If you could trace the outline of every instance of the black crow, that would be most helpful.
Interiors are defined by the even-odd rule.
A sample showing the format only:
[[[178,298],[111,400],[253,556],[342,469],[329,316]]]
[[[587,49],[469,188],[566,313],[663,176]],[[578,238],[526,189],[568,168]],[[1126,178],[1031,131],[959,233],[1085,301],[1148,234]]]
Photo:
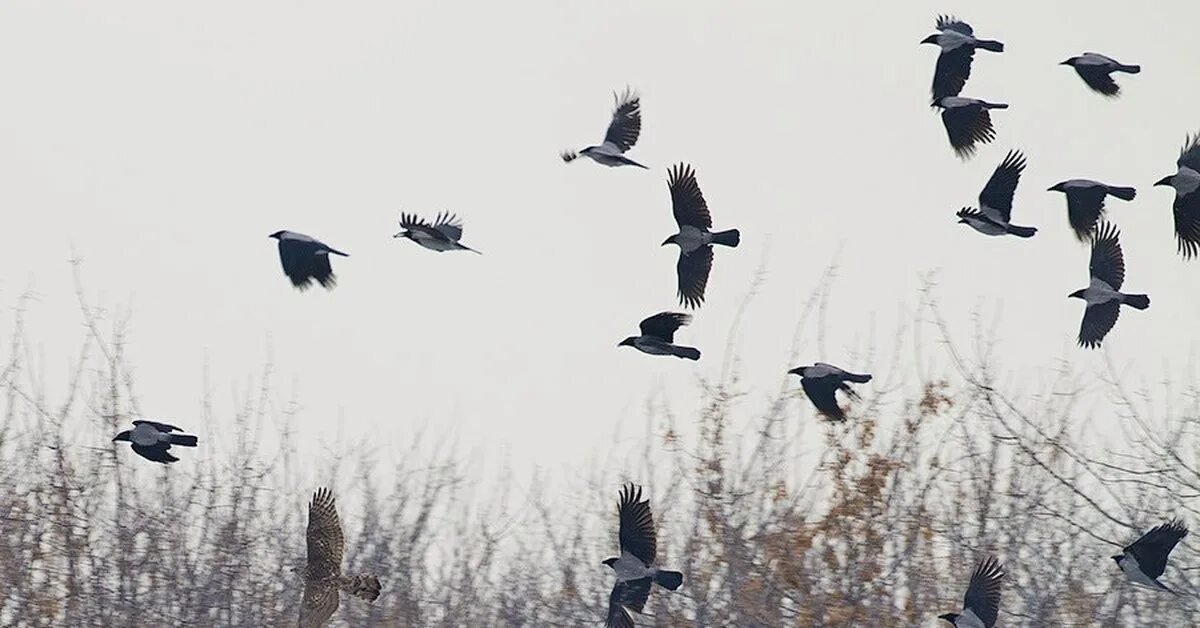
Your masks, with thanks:
[[[859,397],[846,382],[864,384],[872,380],[871,374],[858,374],[845,371],[829,364],[818,362],[810,366],[795,367],[787,372],[800,376],[803,390],[817,410],[822,414],[835,421],[846,421],[846,415],[837,402],[835,394],[837,390],[842,390],[853,399]]]
[[[1188,535],[1188,528],[1180,520],[1174,520],[1155,527],[1128,546],[1124,547],[1121,554],[1111,556],[1129,581],[1134,584],[1169,592],[1175,593],[1157,580],[1164,572],[1169,554],[1180,540]]]
[[[614,94],[616,106],[603,143],[597,146],[589,146],[576,153],[572,151],[565,151],[560,155],[564,161],[569,163],[581,155],[586,156],[599,163],[610,167],[628,165],[647,168],[623,155],[637,142],[640,133],[641,123],[640,97],[627,87],[623,95]]]
[[[1086,348],[1096,348],[1117,321],[1122,303],[1139,310],[1146,310],[1150,304],[1150,298],[1144,294],[1124,294],[1119,291],[1123,284],[1125,271],[1122,248],[1119,242],[1119,231],[1111,224],[1102,222],[1092,237],[1092,249],[1090,261],[1090,286],[1074,292],[1067,296],[1085,300],[1086,305],[1078,338],[1079,345]]]
[[[134,420],[134,429],[122,431],[112,441],[129,441],[134,452],[142,457],[152,461],[167,464],[179,460],[168,452],[172,445],[191,447],[196,447],[199,439],[194,435],[171,433],[182,431],[181,428],[168,424],[144,420]]]
[[[957,628],[993,628],[997,619],[1004,573],[1001,565],[995,557],[989,556],[979,563],[972,575],[963,602],[963,611],[959,613],[948,613],[938,616]]]
[[[329,259],[330,254],[349,256],[307,235],[284,230],[273,233],[269,237],[277,239],[281,262],[284,271],[296,288],[303,291],[310,287],[314,279],[324,288],[331,289],[336,286],[336,277],[332,270]]]
[[[1084,179],[1071,179],[1056,184],[1047,190],[1065,193],[1067,199],[1069,223],[1079,241],[1087,241],[1105,212],[1105,198],[1110,195],[1121,200],[1130,201],[1136,197],[1136,189],[1132,187],[1111,186],[1100,182]]]
[[[642,488],[631,483],[622,487],[618,507],[620,556],[606,559],[602,562],[615,572],[617,579],[610,596],[608,613],[605,624],[606,628],[630,628],[634,626],[630,610],[641,614],[654,583],[672,591],[676,590],[682,585],[683,575],[679,572],[659,569],[656,564],[656,532],[648,500],[642,500]]]
[[[1137,65],[1126,65],[1099,53],[1086,52],[1082,55],[1069,58],[1059,64],[1073,67],[1082,80],[1094,91],[1109,97],[1115,97],[1119,95],[1120,89],[1110,75],[1114,72],[1122,72],[1130,74],[1137,74],[1142,69]]]
[[[640,324],[641,336],[631,336],[620,342],[618,346],[631,346],[644,353],[655,355],[669,355],[692,360],[698,360],[701,354],[699,350],[691,347],[676,345],[672,344],[675,331],[690,322],[691,316],[683,313],[661,312],[645,319]]]
[[[1186,260],[1200,255],[1200,132],[1196,136],[1188,138],[1177,161],[1178,170],[1176,174],[1162,178],[1153,185],[1157,186],[1164,185],[1173,187],[1176,193],[1174,204],[1174,225],[1179,251]]]
[[[1010,151],[1001,164],[997,167],[979,196],[980,210],[965,208],[956,213],[961,222],[982,233],[992,236],[1010,234],[1025,238],[1033,236],[1037,228],[1011,225],[1009,221],[1011,216],[1013,197],[1026,161],[1020,151]]]
[[[998,53],[1004,51],[1004,45],[1000,41],[975,39],[971,25],[952,17],[943,15],[937,18],[936,27],[939,32],[922,40],[920,44],[936,44],[941,48],[936,66],[931,89],[934,103],[948,96],[958,96],[970,76],[974,52],[978,48]]]
[[[480,252],[459,243],[463,232],[461,221],[455,216],[446,212],[441,212],[431,224],[424,219],[412,214],[401,214],[399,223],[403,231],[395,234],[394,238],[407,238],[428,249],[439,252],[455,250],[465,250],[478,253]]]
[[[712,243],[736,248],[740,241],[740,233],[736,228],[714,233],[710,231],[712,222],[709,210],[690,166],[681,162],[669,171],[668,185],[675,219],[680,232],[667,238],[661,245],[674,244],[679,245],[679,256],[677,264],[678,296],[682,305],[689,308],[697,308],[704,302],[707,281],[711,270],[713,256]]]
[[[977,145],[981,143],[990,143],[996,137],[989,113],[990,109],[1007,109],[1009,105],[1000,103],[991,103],[976,99],[953,96],[947,96],[933,103],[943,110],[941,116],[951,145],[958,156],[966,160],[975,154]]]

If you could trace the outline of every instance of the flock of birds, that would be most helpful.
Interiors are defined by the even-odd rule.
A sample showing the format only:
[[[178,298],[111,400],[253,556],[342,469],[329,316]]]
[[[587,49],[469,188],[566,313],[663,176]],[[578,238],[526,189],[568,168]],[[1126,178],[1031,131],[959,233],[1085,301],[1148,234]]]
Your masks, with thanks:
[[[1081,346],[1095,349],[1114,326],[1122,304],[1141,310],[1150,307],[1147,295],[1121,293],[1125,269],[1118,228],[1103,219],[1107,196],[1132,201],[1137,190],[1084,179],[1070,179],[1049,189],[1066,195],[1069,224],[1080,241],[1091,242],[1090,284],[1068,296],[1087,302],[1077,341]],[[963,160],[974,156],[978,145],[996,138],[989,112],[1009,105],[958,96],[970,76],[975,50],[1003,53],[1002,42],[977,38],[968,23],[943,15],[936,22],[937,32],[920,42],[940,47],[932,85],[932,105],[938,108],[952,148]],[[609,628],[633,628],[633,613],[642,613],[654,584],[672,591],[683,586],[683,573],[658,568],[654,517],[639,485],[622,486],[617,507],[619,555],[603,561],[616,575],[604,624]],[[321,487],[310,502],[307,535],[307,564],[295,570],[305,581],[299,626],[322,627],[338,608],[340,591],[373,602],[382,589],[376,575],[342,575],[343,537],[332,494]],[[712,218],[691,166],[682,162],[669,169],[667,184],[678,231],[661,243],[677,245],[677,296],[683,308],[696,309],[703,304],[716,245],[737,248],[741,237],[737,228],[712,232]],[[1033,237],[1037,229],[1010,223],[1014,193],[1026,164],[1024,154],[1015,150],[1008,152],[979,195],[979,208],[965,207],[956,213],[960,222],[988,236]],[[1177,173],[1155,182],[1175,189],[1174,226],[1179,252],[1186,260],[1200,255],[1200,137],[1188,138],[1177,162]],[[1169,592],[1160,581],[1169,554],[1189,530],[1181,521],[1172,520],[1144,534],[1113,558],[1130,583]],[[301,292],[316,283],[329,290],[337,285],[329,257],[348,255],[309,235],[283,230],[269,235],[277,241],[283,272]],[[603,143],[560,154],[565,163],[584,157],[606,166],[647,168],[626,155],[641,135],[640,97],[628,88],[619,95]],[[961,612],[938,616],[958,628],[992,628],[997,620],[1004,570],[996,556],[986,556],[970,577]],[[818,411],[835,422],[847,420],[835,396],[839,390],[855,398],[849,383],[866,384],[872,377],[820,362],[787,371],[800,377],[802,389]],[[666,311],[651,316],[640,322],[640,334],[619,342],[647,354],[699,360],[700,350],[674,343],[674,334],[692,319],[687,313]],[[167,423],[139,420],[112,440],[130,442],[134,453],[154,462],[171,463],[179,460],[169,452],[172,446],[197,447],[198,439]],[[408,239],[431,251],[477,251],[462,244],[463,224],[454,214],[441,213],[431,221],[405,212],[395,237]],[[1072,67],[1089,88],[1110,98],[1120,95],[1112,73],[1137,74],[1141,69],[1090,51],[1061,63]]]

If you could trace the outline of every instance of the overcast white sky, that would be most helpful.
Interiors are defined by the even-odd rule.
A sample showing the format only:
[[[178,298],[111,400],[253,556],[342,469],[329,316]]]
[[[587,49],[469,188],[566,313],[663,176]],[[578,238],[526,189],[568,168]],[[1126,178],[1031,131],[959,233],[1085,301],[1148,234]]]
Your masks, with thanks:
[[[133,310],[131,349],[143,411],[209,434],[198,418],[205,362],[226,414],[233,385],[245,383],[272,354],[283,392],[298,390],[300,438],[320,465],[322,440],[374,437],[384,453],[406,448],[413,430],[425,424],[484,455],[510,446],[516,465],[573,470],[624,421],[633,440],[641,439],[644,401],[660,390],[680,412],[694,408],[698,379],[718,376],[729,329],[758,266],[765,263],[768,281],[748,311],[737,346],[752,403],[778,390],[801,306],[831,260],[842,264],[828,314],[827,355],[816,355],[815,328],[805,330],[803,363],[821,359],[866,372],[883,367],[854,361],[874,341],[887,350],[901,311],[911,310],[923,275],[936,271],[943,312],[964,341],[972,334],[972,312],[998,313],[999,358],[1031,380],[1047,379],[1064,358],[1088,373],[1102,369],[1102,354],[1074,347],[1083,304],[1065,295],[1087,284],[1087,252],[1067,229],[1064,197],[1044,190],[1059,180],[1080,176],[1139,188],[1135,203],[1110,202],[1110,216],[1123,230],[1128,290],[1152,295],[1149,312],[1126,311],[1104,346],[1137,382],[1154,383],[1196,355],[1200,265],[1177,257],[1171,227],[1171,190],[1149,186],[1171,172],[1185,134],[1200,129],[1200,50],[1194,44],[1200,4],[1179,2],[927,3],[537,2],[68,2],[41,0],[0,4],[0,203],[4,244],[0,249],[0,302],[10,306],[30,287],[39,295],[28,320],[48,380],[64,379],[81,335],[67,261],[76,251],[93,301]],[[692,163],[718,228],[741,228],[741,248],[718,250],[705,306],[676,338],[705,352],[699,363],[646,356],[616,345],[648,314],[675,307],[674,248],[658,246],[675,229],[664,179],[670,163]],[[927,98],[937,49],[919,45],[939,12],[953,12],[1008,47],[1002,55],[979,53],[964,95],[1012,104],[994,116],[999,138],[965,165],[954,156]],[[984,238],[955,220],[1009,148],[1023,148],[1030,162],[1017,193],[1013,222],[1040,227],[1034,239]],[[565,166],[557,153],[601,140],[616,90],[629,84],[643,94],[643,134],[631,155],[651,169],[607,169],[584,159]],[[339,288],[297,293],[282,274],[271,233],[281,228],[309,233],[352,255],[334,260]],[[400,210],[431,215],[445,208],[465,220],[464,242],[486,254],[436,254],[391,237]],[[1125,95],[1113,102],[1093,94],[1060,61],[1089,49],[1144,66],[1140,76],[1119,76]],[[814,421],[810,408],[796,405],[795,421]],[[6,334],[14,314],[0,314]]]

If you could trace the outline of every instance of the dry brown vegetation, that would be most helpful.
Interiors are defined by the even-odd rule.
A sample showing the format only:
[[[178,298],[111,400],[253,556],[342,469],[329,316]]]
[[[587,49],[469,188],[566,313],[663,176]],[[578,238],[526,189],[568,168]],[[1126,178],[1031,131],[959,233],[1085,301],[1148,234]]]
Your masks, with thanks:
[[[1103,383],[1123,426],[1125,448],[1100,447],[1074,402],[1080,376],[1064,368],[1054,385],[1013,400],[1002,393],[980,342],[977,360],[949,351],[953,377],[926,380],[876,369],[877,379],[846,425],[819,423],[789,385],[761,412],[751,412],[734,367],[720,382],[706,382],[698,416],[676,416],[668,406],[651,405],[645,456],[619,479],[602,475],[564,495],[549,495],[503,480],[472,480],[453,451],[418,440],[390,474],[365,460],[332,471],[348,536],[347,570],[381,574],[385,592],[375,605],[343,602],[335,626],[600,626],[611,581],[598,562],[612,551],[611,511],[617,485],[628,477],[648,484],[658,518],[662,562],[685,572],[685,586],[674,594],[655,594],[640,625],[770,627],[845,626],[901,627],[937,625],[936,614],[958,609],[970,567],[990,551],[1003,559],[1008,571],[1000,621],[1003,626],[1197,626],[1197,547],[1194,535],[1176,550],[1165,578],[1181,595],[1175,598],[1122,585],[1109,554],[1140,531],[1173,515],[1200,522],[1200,396],[1194,386],[1132,392],[1116,376]],[[86,338],[64,398],[46,399],[19,322],[3,355],[0,456],[0,626],[293,626],[301,587],[287,571],[303,550],[304,507],[312,486],[296,486],[290,433],[270,452],[255,445],[262,430],[273,429],[270,368],[260,375],[229,424],[239,426],[229,455],[193,457],[191,474],[154,466],[106,444],[121,424],[140,414],[134,381],[122,351],[126,330],[121,321],[106,320],[81,299]],[[920,315],[926,325],[945,331],[928,301]],[[206,403],[196,421],[217,421]],[[523,560],[538,568],[513,570]]]

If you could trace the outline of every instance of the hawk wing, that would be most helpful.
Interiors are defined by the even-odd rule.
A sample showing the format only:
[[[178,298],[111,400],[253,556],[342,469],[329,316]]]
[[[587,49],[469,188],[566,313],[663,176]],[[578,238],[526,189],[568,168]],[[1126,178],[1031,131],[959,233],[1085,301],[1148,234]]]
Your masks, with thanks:
[[[344,539],[335,505],[335,501],[329,489],[322,487],[317,490],[310,504],[307,532],[307,573],[310,580],[322,580],[338,576],[343,555]]]
[[[672,202],[674,216],[678,225],[682,227],[687,225],[706,230],[712,228],[712,220],[705,200],[695,178],[694,172],[690,165],[680,163],[670,170],[668,184]]]
[[[680,327],[690,322],[691,316],[685,313],[661,312],[645,319],[639,325],[642,335],[656,337],[668,343],[673,342],[673,335]]]
[[[305,587],[298,624],[300,628],[320,628],[328,621],[339,606],[339,596],[338,591],[335,587],[316,582],[308,582]]]
[[[998,560],[993,556],[989,556],[978,565],[971,577],[967,592],[964,597],[964,609],[970,609],[984,624],[988,628],[992,628],[998,618],[998,611],[1001,594],[1002,580],[1005,575]]]
[[[642,488],[631,483],[622,487],[618,508],[619,524],[619,546],[621,551],[629,553],[648,566],[653,565],[656,558],[656,532],[648,500],[642,500]]]
[[[639,96],[627,87],[622,95],[613,94],[617,104],[605,136],[604,143],[614,145],[622,154],[630,149],[637,141],[640,133],[641,123],[640,100]]]

